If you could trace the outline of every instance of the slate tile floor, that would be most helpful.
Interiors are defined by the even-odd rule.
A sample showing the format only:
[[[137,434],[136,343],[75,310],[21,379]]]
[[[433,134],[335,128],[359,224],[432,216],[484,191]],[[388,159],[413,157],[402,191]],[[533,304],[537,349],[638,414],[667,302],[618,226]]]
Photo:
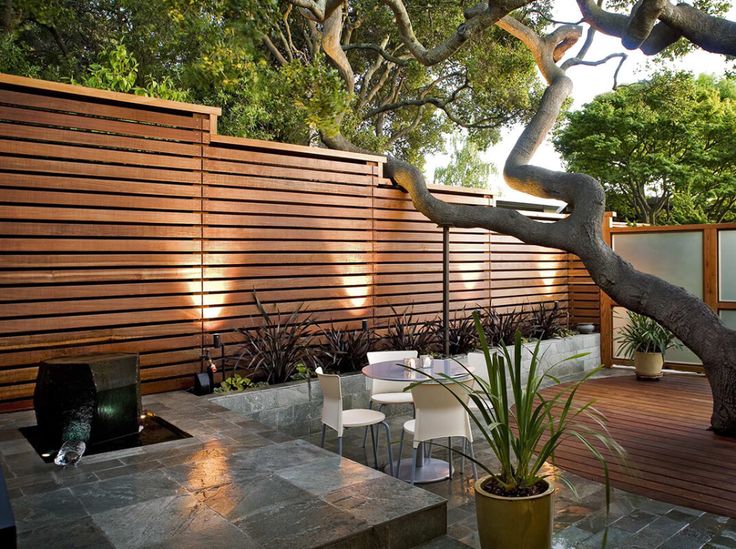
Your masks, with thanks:
[[[362,447],[362,430],[347,431],[344,460],[332,453],[334,437],[328,437],[327,451],[316,447],[318,436],[297,440],[184,392],[145,397],[145,406],[193,434],[194,438],[86,457],[80,467],[64,469],[41,462],[16,428],[36,423],[32,413],[0,414],[0,462],[6,478],[18,527],[20,547],[173,547],[280,547],[406,547],[435,537],[420,547],[430,549],[478,547],[470,467],[452,480],[414,488],[359,464],[373,461]],[[561,484],[556,504],[555,549],[600,547],[605,526],[609,523],[607,547],[654,549],[736,548],[736,520],[688,509],[615,490],[610,515],[606,518],[602,485],[567,474],[577,489],[577,496]],[[395,440],[405,418],[390,418]],[[476,442],[476,455],[492,461],[487,450]],[[379,461],[385,462],[385,447],[380,446]],[[434,449],[443,458],[445,450]]]
[[[589,549],[601,547],[605,526],[609,525],[606,547],[625,549],[715,549],[736,548],[736,520],[655,500],[614,489],[609,517],[605,513],[605,494],[603,485],[557,470],[555,474],[563,474],[575,487],[577,494],[573,494],[563,483],[559,482],[556,506],[554,549]],[[424,485],[424,489],[447,499],[447,535],[422,545],[422,549],[453,549],[479,547],[470,467],[466,464],[465,476],[456,474],[453,480]],[[345,456],[364,461],[367,457],[362,447],[362,429],[348,431],[344,444]],[[495,460],[476,438],[475,449],[476,457],[491,464]],[[396,417],[389,420],[394,438],[398,438],[402,424],[407,418]],[[446,449],[435,449],[435,456],[446,460]],[[328,436],[326,447],[335,449],[334,440]],[[318,437],[305,437],[318,445]],[[405,447],[404,458],[409,457],[409,451]]]
[[[416,539],[427,541],[446,533],[446,505],[444,499],[304,441],[270,430],[235,413],[183,392],[144,397],[144,406],[192,434],[193,438],[85,457],[79,466],[64,469],[42,462],[16,428],[35,424],[34,414],[26,412],[0,415],[0,461],[11,498],[21,548],[77,548],[136,547],[217,548],[350,547],[410,547]]]

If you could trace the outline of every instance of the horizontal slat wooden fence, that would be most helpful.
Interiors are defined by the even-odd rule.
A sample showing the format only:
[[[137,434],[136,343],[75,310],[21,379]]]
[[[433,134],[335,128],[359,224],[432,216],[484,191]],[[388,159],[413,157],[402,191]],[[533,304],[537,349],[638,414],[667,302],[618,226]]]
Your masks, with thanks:
[[[224,333],[227,346],[237,343],[233,329],[259,322],[252,291],[265,303],[289,313],[303,303],[317,321],[359,327],[363,321],[380,330],[392,309],[412,306],[418,318],[433,318],[441,312],[442,231],[414,209],[408,196],[382,177],[383,158],[216,135],[217,109],[0,75],[0,410],[30,408],[37,362],[52,357],[113,351],[139,352],[144,394],[188,387],[213,333]],[[595,316],[584,271],[568,253],[526,245],[512,238],[479,230],[451,230],[451,308],[456,311],[490,305],[506,310],[528,304],[557,301],[571,313],[575,322]],[[442,199],[469,204],[493,205],[493,197],[476,190],[432,187]]]

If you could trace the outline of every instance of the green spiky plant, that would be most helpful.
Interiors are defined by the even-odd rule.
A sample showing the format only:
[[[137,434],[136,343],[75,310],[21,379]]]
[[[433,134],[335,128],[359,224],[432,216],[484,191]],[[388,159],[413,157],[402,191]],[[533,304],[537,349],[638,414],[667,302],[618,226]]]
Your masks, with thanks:
[[[674,347],[678,348],[682,346],[670,331],[658,324],[655,320],[632,311],[628,311],[628,322],[619,332],[616,341],[619,345],[618,352],[629,358],[633,358],[636,352],[651,352],[663,354],[669,349]]]
[[[546,462],[553,460],[556,449],[567,439],[577,439],[586,447],[600,464],[604,472],[607,507],[610,501],[610,485],[606,458],[593,440],[619,458],[625,464],[625,451],[613,438],[607,429],[605,417],[593,407],[593,402],[589,401],[581,405],[573,401],[581,384],[597,373],[599,368],[588,372],[582,379],[567,386],[550,397],[540,393],[545,381],[560,382],[551,371],[561,363],[542,369],[539,342],[533,348],[527,379],[523,379],[524,349],[521,332],[516,331],[512,355],[508,348],[502,347],[500,353],[491,354],[479,313],[474,311],[473,316],[487,370],[487,380],[465,368],[476,383],[469,385],[443,374],[428,377],[434,381],[454,383],[466,391],[475,408],[470,407],[461,396],[455,395],[466,410],[500,464],[498,470],[469,456],[465,456],[487,472],[491,478],[484,488],[495,494],[510,497],[522,497],[544,492],[547,486],[546,475],[543,471]],[[562,362],[584,357],[584,353],[571,356]],[[595,428],[585,423],[584,419],[591,420]],[[567,484],[574,492],[574,486]]]

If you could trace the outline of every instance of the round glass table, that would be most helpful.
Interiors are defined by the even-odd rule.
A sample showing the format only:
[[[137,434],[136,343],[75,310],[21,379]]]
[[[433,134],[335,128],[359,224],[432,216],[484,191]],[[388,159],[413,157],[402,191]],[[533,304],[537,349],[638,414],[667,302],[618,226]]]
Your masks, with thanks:
[[[454,360],[444,359],[433,359],[431,368],[424,369],[417,366],[416,371],[404,366],[403,362],[392,361],[380,362],[366,366],[361,370],[365,376],[374,379],[411,383],[417,382],[429,379],[429,374],[440,382],[443,374],[458,380],[468,376],[468,371],[472,372],[473,368],[463,366]],[[449,462],[426,455],[424,445],[420,443],[417,453],[415,483],[421,484],[435,482],[449,478],[450,469]],[[394,462],[394,471],[397,477],[407,482],[411,480],[412,470],[411,459],[403,459],[399,468],[398,460]],[[383,472],[390,473],[390,467],[386,466]],[[449,379],[444,381],[450,383]]]

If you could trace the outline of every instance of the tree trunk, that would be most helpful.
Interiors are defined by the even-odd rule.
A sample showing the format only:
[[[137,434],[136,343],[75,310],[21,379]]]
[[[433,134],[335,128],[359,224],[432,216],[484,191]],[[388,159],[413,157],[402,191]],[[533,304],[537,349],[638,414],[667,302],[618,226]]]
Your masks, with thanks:
[[[713,412],[710,425],[717,434],[736,436],[736,332],[726,327],[717,314],[713,311],[698,297],[657,277],[640,272],[610,249],[603,241],[599,240],[597,245],[588,250],[581,248],[577,252],[596,284],[618,304],[634,311],[650,316],[669,329],[702,360],[713,393]]]

